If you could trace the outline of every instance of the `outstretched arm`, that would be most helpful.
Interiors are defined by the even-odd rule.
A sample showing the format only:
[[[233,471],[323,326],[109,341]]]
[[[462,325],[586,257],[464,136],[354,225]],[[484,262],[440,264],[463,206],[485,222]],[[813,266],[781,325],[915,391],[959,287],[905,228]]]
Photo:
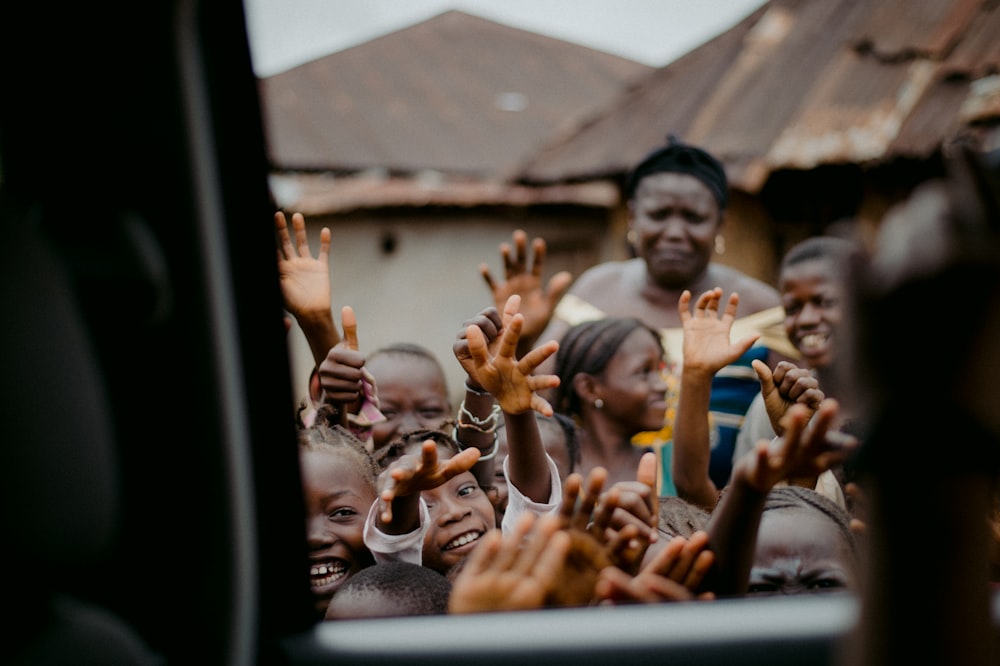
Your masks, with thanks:
[[[709,475],[711,449],[708,417],[712,382],[715,375],[720,369],[733,362],[749,349],[759,336],[755,333],[737,342],[730,342],[730,334],[739,301],[738,293],[732,293],[720,314],[722,288],[715,288],[702,294],[698,299],[693,314],[690,309],[691,293],[685,289],[679,300],[678,308],[683,328],[683,356],[677,414],[673,434],[674,442],[672,472],[678,495],[690,502],[711,510],[717,502],[718,490]]]
[[[495,355],[491,353],[481,329],[472,325],[466,330],[471,359],[470,376],[493,395],[503,412],[508,435],[508,481],[530,500],[543,504],[548,503],[552,490],[552,480],[547,459],[533,411],[551,416],[553,408],[537,394],[538,390],[557,386],[559,379],[553,375],[536,375],[532,374],[541,362],[556,352],[558,344],[552,341],[533,350],[519,360],[514,357],[524,320],[517,308],[519,297],[514,295],[508,301],[504,311],[514,313],[503,330]]]
[[[769,441],[758,442],[756,448],[739,460],[734,467],[732,481],[710,518],[708,529],[710,548],[715,553],[716,563],[706,580],[706,588],[720,595],[732,595],[745,593],[756,545],[756,536],[767,495],[773,487],[796,470],[807,471],[816,475],[845,460],[858,444],[855,439],[831,429],[840,407],[834,400],[825,400],[811,421],[808,407],[796,404],[788,412],[784,425],[785,436]]]
[[[439,460],[435,441],[429,440],[422,444],[421,453],[405,455],[391,464],[379,477],[379,495],[377,499],[379,509],[375,527],[388,534],[406,534],[419,528],[419,504],[420,492],[438,487],[457,475],[472,468],[479,456],[478,450],[467,449],[444,461]]]

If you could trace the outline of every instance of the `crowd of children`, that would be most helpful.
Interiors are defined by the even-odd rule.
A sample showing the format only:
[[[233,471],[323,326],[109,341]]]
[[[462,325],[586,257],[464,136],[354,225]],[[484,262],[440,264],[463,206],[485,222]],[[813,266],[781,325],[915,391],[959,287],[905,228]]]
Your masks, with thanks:
[[[496,302],[457,327],[453,358],[466,370],[465,399],[453,406],[439,358],[406,340],[364,356],[357,349],[358,326],[349,307],[341,310],[342,336],[333,318],[328,271],[329,232],[323,229],[318,256],[310,254],[302,215],[275,214],[281,281],[287,311],[303,327],[316,363],[311,404],[298,410],[310,573],[318,619],[477,612],[595,605],[702,601],[731,596],[825,592],[864,594],[874,566],[865,547],[878,522],[871,519],[856,464],[875,417],[859,407],[849,374],[853,276],[868,265],[860,245],[836,237],[810,238],[786,253],[775,289],[709,261],[727,198],[724,175],[708,153],[675,141],[640,164],[629,181],[630,233],[637,258],[602,268],[574,284],[561,273],[547,285],[540,283],[544,241],[534,240],[535,262],[528,267],[526,237],[520,230],[501,248],[506,280],[483,274]],[[742,362],[757,374],[753,395],[741,402],[746,425],[723,437],[712,417],[718,378]],[[585,296],[602,307],[576,322],[555,312]],[[995,486],[986,512],[994,553],[1000,552]],[[645,446],[641,435],[669,430],[671,448]],[[757,318],[750,328],[736,316],[746,299]]]

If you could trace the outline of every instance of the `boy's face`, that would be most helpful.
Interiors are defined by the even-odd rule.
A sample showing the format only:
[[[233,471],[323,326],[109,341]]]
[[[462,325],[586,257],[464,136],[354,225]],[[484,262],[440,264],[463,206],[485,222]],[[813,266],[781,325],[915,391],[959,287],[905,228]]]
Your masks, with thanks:
[[[307,515],[307,536],[309,549],[311,589],[318,614],[324,613],[335,591],[353,574],[374,563],[373,557],[363,542],[363,528],[366,517],[375,497],[371,483],[366,481],[356,462],[348,456],[333,452],[309,450],[301,452],[301,467]]]
[[[755,556],[749,579],[748,593],[760,595],[787,594],[799,594],[815,592],[840,591],[855,588],[857,574],[854,556],[841,531],[828,519],[806,509],[787,508],[768,511],[763,514],[758,532]]]
[[[386,417],[386,421],[375,424],[371,432],[375,449],[381,448],[405,433],[420,429],[440,430],[445,422],[452,416],[444,377],[436,364],[425,358],[404,354],[383,354],[369,360],[365,365],[375,379],[381,411]]]
[[[828,259],[817,258],[798,263],[783,270],[779,283],[785,315],[784,326],[789,339],[801,354],[804,362],[811,368],[826,368],[833,362],[836,344],[836,332],[842,321],[844,292],[841,284],[835,277],[835,268]]]

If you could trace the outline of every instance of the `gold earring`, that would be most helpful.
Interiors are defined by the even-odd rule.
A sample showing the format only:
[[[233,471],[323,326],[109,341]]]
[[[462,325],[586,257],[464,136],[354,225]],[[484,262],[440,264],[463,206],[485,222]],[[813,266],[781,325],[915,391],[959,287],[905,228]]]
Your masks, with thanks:
[[[725,254],[725,242],[724,237],[719,233],[715,238],[715,242],[714,242],[716,254],[721,255]]]

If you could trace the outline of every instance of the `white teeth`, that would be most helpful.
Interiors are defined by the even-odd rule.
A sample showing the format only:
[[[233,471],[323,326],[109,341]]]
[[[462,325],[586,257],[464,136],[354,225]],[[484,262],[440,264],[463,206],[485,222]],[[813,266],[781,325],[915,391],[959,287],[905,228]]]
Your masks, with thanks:
[[[827,338],[825,335],[813,333],[803,336],[800,340],[801,346],[814,348],[825,344]]]
[[[344,563],[339,561],[314,564],[310,567],[310,574],[312,578],[311,583],[313,587],[320,587],[328,585],[346,574],[347,569]]]
[[[477,540],[481,537],[481,534],[477,532],[469,532],[458,537],[447,544],[444,548],[444,550],[451,550],[460,547]]]

